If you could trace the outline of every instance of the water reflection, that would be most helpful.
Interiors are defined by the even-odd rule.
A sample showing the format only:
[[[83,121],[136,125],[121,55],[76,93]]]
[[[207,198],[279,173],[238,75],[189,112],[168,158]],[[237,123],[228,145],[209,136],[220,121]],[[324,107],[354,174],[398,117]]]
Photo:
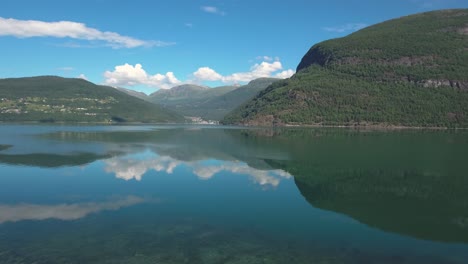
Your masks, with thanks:
[[[294,175],[294,180],[300,192],[310,204],[314,207],[345,214],[369,226],[378,228],[385,231],[427,240],[461,243],[468,243],[468,165],[465,160],[468,155],[467,147],[467,138],[465,133],[424,132],[404,131],[361,133],[352,131],[331,133],[317,131],[308,135],[315,137],[305,137],[299,142],[280,133],[272,136],[289,143],[291,160],[267,160],[271,167],[280,168]],[[265,137],[261,141],[268,142]],[[288,131],[292,136],[295,132]]]
[[[111,200],[112,201],[99,202],[60,204],[54,205],[32,204],[24,204],[10,205],[0,204],[0,224],[7,222],[14,222],[26,220],[43,220],[50,219],[67,220],[67,221],[80,219],[90,214],[105,211],[113,211],[138,204],[143,203],[145,199],[135,196],[129,196],[124,198]]]
[[[186,169],[197,178],[207,180],[223,173],[246,175],[254,182],[262,186],[279,187],[281,180],[293,178],[300,193],[312,207],[344,214],[373,228],[426,240],[463,243],[468,243],[468,162],[468,139],[466,132],[422,131],[359,131],[324,129],[295,129],[273,130],[237,129],[192,129],[176,128],[166,129],[156,128],[152,130],[147,128],[136,131],[77,131],[73,130],[43,133],[35,138],[36,146],[48,146],[48,153],[39,152],[38,147],[29,152],[24,151],[32,140],[9,142],[12,146],[1,151],[0,163],[45,167],[70,166],[91,164],[100,159],[104,171],[124,180],[129,185],[134,181],[142,181],[151,172],[171,174],[175,175],[177,170]]]
[[[277,187],[282,179],[289,179],[293,177],[290,174],[280,169],[268,170],[262,170],[250,167],[245,163],[237,161],[204,160],[192,161],[183,161],[175,159],[169,156],[160,156],[152,152],[145,152],[147,153],[113,158],[104,161],[105,165],[105,171],[109,173],[114,173],[118,179],[141,181],[144,174],[151,170],[158,172],[163,171],[168,174],[172,174],[177,167],[183,167],[187,168],[200,179],[205,180],[209,180],[217,174],[221,172],[228,172],[235,175],[247,175],[253,182],[263,186],[268,186]]]

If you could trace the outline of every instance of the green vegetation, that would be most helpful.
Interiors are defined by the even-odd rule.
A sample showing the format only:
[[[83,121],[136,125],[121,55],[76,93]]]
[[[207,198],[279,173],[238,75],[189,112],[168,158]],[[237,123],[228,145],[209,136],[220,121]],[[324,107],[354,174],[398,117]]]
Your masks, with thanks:
[[[0,121],[7,121],[11,122],[20,121],[63,122],[176,122],[184,122],[184,118],[172,112],[150,103],[128,95],[111,87],[97,85],[81,79],[73,79],[48,76],[40,77],[0,79]]]
[[[160,90],[150,95],[149,101],[156,103],[185,116],[200,117],[206,120],[221,120],[227,114],[248,100],[252,98],[261,91],[277,80],[273,78],[260,78],[250,82],[249,84],[239,87],[231,86],[227,86],[212,88],[203,87],[194,85],[183,85],[167,90]]]
[[[468,25],[468,9],[431,12],[409,16],[389,21],[369,27],[343,38],[326,41],[313,46],[304,57],[298,67],[298,72],[290,79],[274,83],[254,98],[227,116],[222,122],[226,124],[269,125],[352,125],[411,126],[468,127],[468,36],[466,32]]]
[[[142,99],[147,101],[149,100],[149,96],[142,92],[139,92],[134,90],[118,87],[116,87],[116,89],[129,95]]]
[[[197,107],[196,112],[200,116],[205,119],[214,120],[221,120],[229,113],[247,101],[251,99],[261,91],[263,90],[273,83],[279,79],[273,78],[261,78],[254,80],[249,83],[234,90],[218,96],[212,98]]]
[[[166,90],[161,89],[150,95],[149,101],[160,105],[178,113],[184,116],[193,117],[201,117],[207,120],[211,119],[204,115],[205,111],[204,107],[209,100],[225,94],[237,88],[234,86],[226,86],[211,88],[194,85],[182,85]]]

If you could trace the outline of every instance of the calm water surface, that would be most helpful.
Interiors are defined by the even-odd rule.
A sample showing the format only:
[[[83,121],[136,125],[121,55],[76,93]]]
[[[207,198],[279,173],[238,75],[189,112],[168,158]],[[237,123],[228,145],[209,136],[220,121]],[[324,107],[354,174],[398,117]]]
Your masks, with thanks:
[[[127,126],[68,126],[0,125],[0,263],[455,263],[468,263],[468,133],[449,131],[363,131],[340,129],[244,129],[211,127]]]

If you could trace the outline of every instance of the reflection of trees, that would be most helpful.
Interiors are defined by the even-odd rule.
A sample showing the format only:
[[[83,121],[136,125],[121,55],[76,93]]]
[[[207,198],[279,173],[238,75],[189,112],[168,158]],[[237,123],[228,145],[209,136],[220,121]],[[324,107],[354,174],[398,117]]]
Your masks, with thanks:
[[[289,159],[264,159],[268,166],[286,171],[294,176],[296,185],[302,194],[312,206],[345,214],[371,226],[388,231],[424,239],[468,243],[468,178],[466,174],[468,166],[465,160],[468,154],[466,134],[436,131],[385,131],[361,132],[352,130],[320,129],[278,129],[266,131],[248,130],[236,135],[237,141],[259,146],[264,145],[286,151]]]
[[[454,242],[468,242],[468,194],[467,190],[468,180],[457,176],[445,176],[417,171],[377,170],[361,170],[357,169],[343,170],[331,169],[309,170],[301,173],[299,168],[295,178],[296,184],[302,194],[310,204],[316,207],[346,214],[364,223],[384,230],[412,236],[424,239]]]

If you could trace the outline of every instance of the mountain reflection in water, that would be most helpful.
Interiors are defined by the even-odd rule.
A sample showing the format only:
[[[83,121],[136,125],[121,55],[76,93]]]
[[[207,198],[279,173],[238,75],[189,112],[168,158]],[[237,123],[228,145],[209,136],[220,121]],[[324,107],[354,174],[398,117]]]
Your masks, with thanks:
[[[347,241],[359,240],[363,247],[372,248],[374,243],[347,236],[354,229],[381,237],[388,250],[410,243],[419,243],[440,252],[452,252],[444,247],[456,246],[454,263],[468,256],[459,253],[468,245],[468,162],[468,139],[466,131],[366,131],[339,129],[264,129],[154,126],[117,128],[95,127],[84,128],[60,127],[41,128],[40,132],[18,135],[7,141],[5,131],[0,144],[0,167],[5,186],[19,186],[23,177],[40,185],[43,178],[50,182],[43,190],[28,186],[29,194],[23,195],[12,190],[0,194],[0,240],[3,224],[20,222],[26,220],[63,220],[72,221],[123,210],[137,214],[141,211],[148,215],[155,214],[153,221],[164,216],[181,214],[179,210],[237,225],[246,224],[254,229],[283,230],[286,236],[298,236],[304,239],[321,239],[324,245],[345,243],[340,247],[348,248]],[[32,171],[40,176],[25,175],[19,178],[13,175],[15,170]],[[159,200],[159,195],[164,196],[167,202],[151,208],[147,201]],[[76,176],[72,185],[65,177],[47,177],[51,173]],[[256,188],[247,191],[245,181],[253,184]],[[304,200],[307,207],[314,210],[309,213],[301,207]],[[400,245],[392,244],[396,234]],[[353,219],[366,226],[358,228]],[[264,204],[266,208],[257,208],[254,204]],[[338,234],[345,225],[348,230]],[[393,263],[378,258],[381,263]],[[44,198],[46,191],[52,198]],[[37,196],[44,200],[36,202]]]

